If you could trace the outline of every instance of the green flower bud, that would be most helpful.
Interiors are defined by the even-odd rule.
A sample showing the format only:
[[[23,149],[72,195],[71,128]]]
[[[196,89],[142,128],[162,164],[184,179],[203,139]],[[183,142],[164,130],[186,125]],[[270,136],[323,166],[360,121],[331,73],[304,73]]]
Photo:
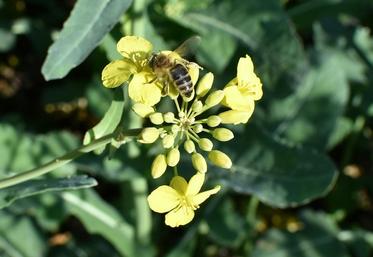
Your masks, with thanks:
[[[164,120],[163,119],[163,115],[161,113],[157,112],[150,114],[149,119],[150,117],[150,120],[153,124],[158,125],[162,124]]]
[[[199,101],[195,101],[192,105],[192,110],[197,113],[201,111],[203,106],[202,102],[198,100]]]
[[[170,150],[167,155],[167,164],[172,167],[176,166],[179,162],[180,158],[180,153],[178,149],[176,148],[174,148]]]
[[[184,147],[185,151],[189,153],[190,154],[194,152],[195,150],[195,145],[192,140],[188,139],[190,140],[186,140],[184,144]]]
[[[198,153],[194,153],[193,155],[192,153],[192,164],[194,168],[198,171],[202,173],[206,173],[207,169],[207,165],[206,161],[202,155]]]
[[[213,164],[219,167],[227,169],[230,169],[232,165],[232,162],[230,158],[224,153],[218,150],[211,150],[213,151],[209,152],[208,157]]]
[[[166,123],[171,123],[173,122],[175,117],[174,114],[175,113],[169,112],[168,112],[164,114],[163,117],[163,118]]]
[[[205,105],[209,108],[214,106],[218,104],[223,100],[224,96],[224,91],[222,90],[218,90],[210,94],[207,98],[205,102]]]
[[[167,149],[172,147],[174,143],[174,136],[172,135],[166,135],[162,140],[162,141],[164,148],[166,148]]]
[[[141,117],[147,117],[147,116],[155,111],[153,107],[145,105],[146,104],[139,103],[137,103],[132,106],[132,110]]]
[[[150,128],[144,128],[141,133],[139,141],[142,143],[146,144],[150,144],[154,142],[158,139],[159,135],[159,131],[158,129],[153,127],[148,127]]]
[[[228,141],[234,138],[234,135],[232,131],[228,129],[224,128],[216,128],[218,129],[214,129],[212,133],[213,137],[218,140],[223,142]]]
[[[211,115],[213,116],[208,117],[207,121],[207,125],[211,127],[215,127],[219,126],[221,122],[221,118],[220,117],[216,115]]]
[[[213,143],[209,139],[205,138],[201,138],[198,142],[199,147],[204,151],[211,151],[213,147]]]
[[[202,124],[197,124],[193,126],[193,130],[197,133],[201,133],[203,131],[203,127]]]
[[[214,77],[214,75],[210,72],[209,72],[200,79],[198,84],[196,88],[196,93],[198,97],[202,97],[206,95],[211,88],[213,83]]]
[[[166,159],[165,155],[161,154],[157,155],[152,164],[151,169],[151,174],[154,179],[158,178],[163,175],[163,174],[166,170],[167,166]]]

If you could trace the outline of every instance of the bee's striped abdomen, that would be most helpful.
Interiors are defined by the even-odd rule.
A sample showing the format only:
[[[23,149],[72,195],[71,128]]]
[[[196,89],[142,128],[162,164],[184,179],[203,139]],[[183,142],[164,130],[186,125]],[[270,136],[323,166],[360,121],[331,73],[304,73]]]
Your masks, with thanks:
[[[190,97],[193,90],[193,85],[188,71],[184,66],[180,64],[176,64],[173,68],[170,69],[171,76],[174,83],[178,90],[183,96]]]

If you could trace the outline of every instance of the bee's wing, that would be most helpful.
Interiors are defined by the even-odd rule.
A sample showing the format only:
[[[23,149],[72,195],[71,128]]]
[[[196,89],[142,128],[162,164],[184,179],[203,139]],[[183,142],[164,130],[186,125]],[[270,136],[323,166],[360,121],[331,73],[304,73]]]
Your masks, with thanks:
[[[197,48],[201,40],[202,39],[198,36],[192,36],[185,41],[178,47],[173,51],[177,53],[182,57],[184,57],[193,53]]]

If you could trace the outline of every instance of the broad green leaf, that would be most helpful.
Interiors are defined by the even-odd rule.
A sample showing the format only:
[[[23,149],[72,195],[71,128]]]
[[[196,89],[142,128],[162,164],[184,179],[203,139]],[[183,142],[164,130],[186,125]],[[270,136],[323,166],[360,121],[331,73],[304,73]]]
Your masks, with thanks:
[[[94,140],[102,137],[111,133],[113,133],[118,126],[122,118],[123,113],[125,104],[124,101],[123,88],[119,88],[115,90],[114,98],[109,108],[100,122],[92,128],[86,132],[83,142],[84,144],[88,144]],[[95,151],[97,153],[101,152],[106,148],[102,146],[102,148]]]
[[[77,176],[69,178],[55,178],[36,180],[31,180],[11,187],[0,190],[0,209],[8,206],[16,200],[44,193],[49,192],[78,189],[96,186],[98,182],[94,179],[86,176]]]
[[[2,210],[0,213],[0,256],[9,257],[36,257],[45,256],[46,246],[45,242],[46,240],[41,231],[36,227],[31,218],[24,215],[20,215],[12,214],[8,212]]]
[[[0,172],[1,176],[7,176],[14,175],[14,173],[33,168],[43,164],[55,158],[72,150],[78,146],[78,139],[71,134],[66,132],[50,133],[43,135],[34,135],[20,131],[7,124],[0,124],[0,154],[3,158],[0,158]],[[68,175],[75,171],[74,164],[69,164],[55,171],[62,172],[64,176]]]
[[[185,7],[178,12],[178,5],[187,5],[176,0],[174,8],[169,7],[171,13],[175,10],[172,17],[183,25],[196,31],[209,40],[210,34],[220,32],[226,36],[224,41],[222,36],[219,48],[215,48],[209,49],[210,60],[213,61],[220,56],[220,52],[224,52],[221,48],[233,46],[228,38],[232,38],[241,43],[245,50],[239,54],[246,54],[253,53],[256,67],[260,64],[261,78],[264,80],[266,89],[277,89],[281,96],[293,89],[289,88],[284,89],[284,81],[293,81],[301,76],[299,73],[299,69],[307,65],[302,47],[296,34],[290,24],[286,15],[278,1],[274,0],[265,1],[265,2],[252,0],[242,1],[238,0],[228,1],[219,1],[215,0],[208,4],[207,8],[195,8],[189,9]],[[281,80],[282,84],[275,88],[275,83]]]
[[[110,31],[130,5],[132,0],[78,0],[64,26],[58,38],[48,50],[48,55],[43,65],[42,70],[45,79],[48,80],[63,78],[70,70],[80,64],[100,42],[109,31]]]
[[[337,172],[336,168],[332,162],[327,156],[312,149],[304,147],[298,147],[281,140],[274,138],[263,129],[258,127],[253,123],[249,125],[244,134],[239,135],[239,140],[234,140],[230,144],[231,148],[225,148],[223,151],[227,152],[232,159],[233,165],[230,171],[222,171],[223,179],[230,188],[237,192],[252,194],[256,196],[263,202],[272,206],[284,208],[290,206],[295,206],[307,203],[314,199],[325,195],[333,186],[337,177]]]
[[[369,17],[373,8],[373,3],[368,0],[345,0],[341,1],[337,0],[309,0],[307,1],[303,1],[293,6],[295,7],[290,8],[288,12],[297,27],[301,29],[308,28],[312,26],[315,21],[325,17],[337,17],[343,14],[352,15],[356,18],[364,19],[365,17]]]
[[[233,202],[227,199],[218,205],[214,212],[209,215],[207,221],[209,228],[209,232],[208,236],[213,240],[222,245],[227,247],[234,248],[238,247],[242,243],[250,229],[245,222],[242,216],[241,216],[234,210]]]
[[[306,211],[301,214],[302,227],[300,231],[293,233],[282,231],[278,229],[271,229],[261,238],[257,241],[252,257],[291,257],[295,256],[300,257],[328,257],[332,256],[345,257],[351,256],[347,252],[344,246],[337,238],[337,234],[338,230],[332,220],[325,214],[308,211]]]
[[[78,193],[65,192],[61,195],[69,212],[78,218],[84,225],[87,230],[91,233],[95,233],[99,234],[105,238],[124,256],[132,257],[135,256],[135,251],[134,230],[121,216],[115,209],[103,200],[92,190],[85,190]]]

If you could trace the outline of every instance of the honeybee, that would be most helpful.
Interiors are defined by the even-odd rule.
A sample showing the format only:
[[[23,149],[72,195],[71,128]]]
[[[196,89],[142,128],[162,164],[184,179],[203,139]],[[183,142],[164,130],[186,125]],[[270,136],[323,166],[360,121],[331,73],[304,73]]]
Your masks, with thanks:
[[[194,36],[185,41],[178,47],[174,51],[170,52],[160,52],[152,55],[149,61],[150,66],[156,75],[156,80],[158,80],[165,83],[164,92],[168,92],[170,84],[172,84],[182,96],[188,98],[192,96],[193,90],[193,85],[189,71],[189,66],[193,64],[182,57],[186,56],[189,53],[194,50],[195,46],[200,42],[200,37]]]

